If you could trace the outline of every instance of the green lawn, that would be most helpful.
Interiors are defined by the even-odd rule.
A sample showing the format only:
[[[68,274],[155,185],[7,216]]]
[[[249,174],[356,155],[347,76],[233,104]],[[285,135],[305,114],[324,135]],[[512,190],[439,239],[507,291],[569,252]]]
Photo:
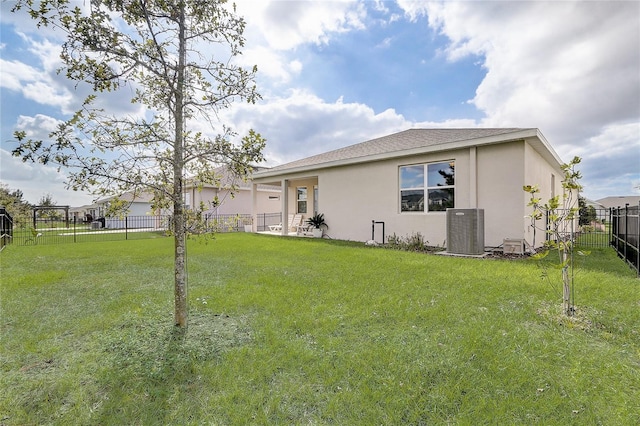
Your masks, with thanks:
[[[1,254],[1,293],[0,424],[184,425],[305,424],[371,425],[380,424],[576,424],[634,425],[640,423],[640,280],[611,250],[593,250],[590,256],[578,258],[582,267],[576,272],[578,316],[570,321],[560,319],[560,289],[541,279],[541,268],[532,260],[465,259],[370,248],[358,244],[324,240],[282,238],[240,233],[219,235],[215,240],[188,242],[190,323],[187,335],[181,335],[173,328],[172,239],[142,240],[58,245],[8,246]]]

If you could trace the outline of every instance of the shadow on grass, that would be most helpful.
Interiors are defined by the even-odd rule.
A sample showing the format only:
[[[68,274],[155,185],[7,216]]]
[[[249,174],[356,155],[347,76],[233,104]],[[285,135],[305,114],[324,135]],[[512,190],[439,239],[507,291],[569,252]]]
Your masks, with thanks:
[[[141,424],[166,424],[190,420],[178,417],[177,413],[190,412],[196,420],[202,407],[197,401],[198,392],[204,391],[199,373],[205,364],[217,361],[226,350],[249,343],[251,339],[246,318],[232,318],[225,315],[199,314],[191,313],[188,331],[171,326],[167,319],[146,320],[138,319],[122,325],[119,329],[109,333],[102,343],[104,358],[95,379],[98,390],[93,407],[92,422],[99,424],[127,424],[134,418]]]

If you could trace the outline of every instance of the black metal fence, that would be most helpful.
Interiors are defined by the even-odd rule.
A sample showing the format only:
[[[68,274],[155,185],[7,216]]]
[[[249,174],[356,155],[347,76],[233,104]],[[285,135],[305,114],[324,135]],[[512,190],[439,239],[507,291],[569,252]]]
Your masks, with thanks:
[[[34,221],[32,217],[12,217],[4,208],[0,206],[0,251],[8,244],[24,245],[39,244],[52,244],[154,238],[167,235],[171,228],[172,217],[167,215],[152,215],[109,218],[99,218],[90,222],[84,222],[76,218],[69,221],[44,218]],[[596,209],[594,219],[579,226],[576,236],[576,245],[583,247],[606,247],[610,246],[640,274],[640,205],[628,206],[611,209]],[[256,216],[256,223],[252,225],[252,217],[248,214],[216,215],[205,215],[203,223],[199,226],[198,231],[224,232],[239,232],[255,230],[261,232],[269,230],[269,226],[282,223],[282,213],[263,213]]]
[[[587,248],[605,248],[610,246],[611,242],[611,213],[610,209],[593,209],[592,207],[590,217],[579,217],[579,224],[576,235],[576,245]]]
[[[611,225],[612,233],[611,244],[621,258],[622,258],[640,274],[640,205],[632,206],[628,206],[611,209]]]
[[[4,207],[0,207],[0,252],[8,244],[10,243],[13,235],[13,220],[12,216],[8,213]]]
[[[282,215],[279,211],[278,213],[267,213],[257,214],[256,232],[261,232],[268,231],[270,226],[277,225],[282,223]]]
[[[4,218],[2,224],[2,235],[7,234],[6,243],[20,245],[54,244],[141,239],[156,238],[168,235],[172,226],[172,216],[166,215],[145,215],[108,218],[99,218],[90,222],[85,222],[73,217],[71,221],[44,219],[38,220],[34,223],[31,217],[13,219],[10,233],[4,231]],[[251,231],[244,225],[251,225],[252,221],[250,214],[237,214],[233,215],[204,215],[194,232],[236,232]]]

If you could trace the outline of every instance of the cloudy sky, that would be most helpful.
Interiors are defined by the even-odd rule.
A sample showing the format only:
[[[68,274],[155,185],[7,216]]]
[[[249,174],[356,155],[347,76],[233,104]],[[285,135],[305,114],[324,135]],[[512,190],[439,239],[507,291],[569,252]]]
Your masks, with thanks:
[[[264,99],[257,106],[240,105],[220,116],[242,133],[251,127],[267,138],[266,158],[271,166],[410,128],[441,127],[538,127],[565,162],[580,155],[585,197],[596,199],[611,195],[640,195],[640,2],[588,1],[573,2],[471,1],[458,2],[390,1],[329,1],[239,0],[237,11],[247,19],[246,42],[242,62],[259,67],[258,87]],[[12,189],[21,189],[32,204],[48,193],[60,204],[80,205],[93,201],[91,196],[65,190],[63,171],[22,162],[11,157],[13,129],[27,126],[45,132],[76,109],[86,93],[77,93],[73,85],[57,74],[60,39],[47,30],[38,30],[26,16],[9,13],[11,2],[1,2],[0,67],[1,111],[0,180]],[[127,97],[115,96],[106,102],[115,110],[131,108]]]

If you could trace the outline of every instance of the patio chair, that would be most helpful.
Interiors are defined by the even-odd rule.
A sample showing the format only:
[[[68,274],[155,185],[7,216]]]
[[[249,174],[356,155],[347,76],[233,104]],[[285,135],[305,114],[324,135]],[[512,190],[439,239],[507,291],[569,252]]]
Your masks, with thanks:
[[[289,232],[297,231],[299,227],[303,226],[303,219],[302,214],[295,214],[289,226]]]
[[[298,227],[302,225],[302,219],[303,219],[301,214],[288,214],[288,225],[287,232],[296,231]],[[270,232],[275,232],[282,231],[283,224],[281,223],[277,225],[269,225]]]
[[[276,232],[281,231],[283,226],[282,222],[278,223],[280,224],[274,225],[269,225],[269,228],[271,232]],[[288,217],[288,224],[292,224],[291,223],[293,220],[294,216],[293,214],[289,214]]]

